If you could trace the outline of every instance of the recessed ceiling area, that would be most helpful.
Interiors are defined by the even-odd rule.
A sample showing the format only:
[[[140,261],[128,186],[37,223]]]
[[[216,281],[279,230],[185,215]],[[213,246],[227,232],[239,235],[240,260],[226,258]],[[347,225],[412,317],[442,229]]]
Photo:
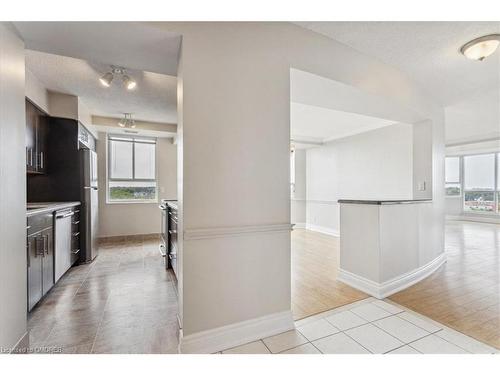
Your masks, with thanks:
[[[298,22],[300,26],[322,34],[395,67],[406,74],[441,105],[446,106],[468,99],[479,93],[500,88],[500,50],[483,61],[475,61],[465,58],[460,52],[460,48],[469,41],[481,36],[500,32],[500,22]]]
[[[132,113],[135,120],[166,123],[177,123],[176,96],[177,78],[173,76],[132,69],[127,69],[127,73],[137,82],[137,86],[132,90],[128,90],[119,82],[114,82],[107,88],[100,85],[99,78],[111,68],[105,63],[89,62],[84,60],[30,50],[26,50],[26,66],[33,74],[48,90],[78,96],[89,109],[92,115],[119,118],[123,117],[123,113]]]
[[[395,122],[370,116],[363,115],[324,108],[316,106],[291,102],[291,137],[294,142],[299,142],[323,143],[365,132],[387,126],[395,124]]]

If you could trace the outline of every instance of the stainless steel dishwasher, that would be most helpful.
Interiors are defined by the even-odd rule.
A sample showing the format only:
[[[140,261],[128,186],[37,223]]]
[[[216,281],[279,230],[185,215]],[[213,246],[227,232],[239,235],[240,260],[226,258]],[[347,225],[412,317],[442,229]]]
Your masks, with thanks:
[[[74,213],[72,209],[68,210],[57,211],[55,214],[55,267],[55,282],[57,282],[66,271],[72,266],[72,217]]]

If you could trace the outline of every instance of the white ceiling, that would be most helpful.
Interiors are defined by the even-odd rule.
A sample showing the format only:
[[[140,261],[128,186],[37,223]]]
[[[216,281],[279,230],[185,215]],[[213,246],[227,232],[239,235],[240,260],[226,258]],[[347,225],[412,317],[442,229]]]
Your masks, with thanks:
[[[181,36],[144,23],[136,22],[13,22],[25,42],[26,48],[38,51],[77,58],[92,62],[120,65],[133,69],[171,75],[176,75],[181,41]]]
[[[121,84],[119,77],[114,80],[109,88],[103,87],[99,82],[98,78],[109,69],[109,65],[102,63],[91,63],[87,61],[74,58],[39,52],[26,49],[26,66],[41,82],[49,90],[78,96],[89,109],[94,116],[121,117],[124,112],[133,113],[134,118],[139,120],[155,122],[177,123],[176,100],[176,92],[177,78],[173,76],[135,70],[128,70],[127,73],[137,81],[137,86],[134,90],[128,91]]]
[[[334,110],[317,106],[291,102],[291,138],[295,141],[323,143],[376,129],[390,125],[395,124],[393,121],[352,113]]]
[[[488,34],[500,33],[500,22],[299,22],[298,25],[320,33],[395,67],[409,75],[420,87],[431,95],[444,106],[468,99],[479,93],[500,87],[500,51],[481,62],[466,59],[459,51],[461,46],[472,39]]]

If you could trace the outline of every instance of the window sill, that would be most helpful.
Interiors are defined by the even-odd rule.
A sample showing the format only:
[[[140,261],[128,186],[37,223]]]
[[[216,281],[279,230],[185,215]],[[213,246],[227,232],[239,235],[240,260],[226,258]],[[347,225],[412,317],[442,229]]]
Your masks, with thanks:
[[[158,200],[133,200],[113,201],[108,201],[107,199],[106,204],[109,205],[119,205],[138,204],[158,204]]]

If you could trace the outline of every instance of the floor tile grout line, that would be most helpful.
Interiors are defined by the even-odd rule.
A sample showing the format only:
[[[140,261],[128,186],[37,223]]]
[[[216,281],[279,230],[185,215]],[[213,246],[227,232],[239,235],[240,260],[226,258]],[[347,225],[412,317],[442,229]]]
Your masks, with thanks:
[[[411,310],[407,311],[406,310],[396,314],[394,315],[397,316],[401,319],[402,319],[411,324],[412,324],[418,328],[422,329],[427,332],[432,333],[436,333],[443,330],[445,328],[442,328],[437,325],[426,321],[417,316],[414,316],[417,318],[424,321],[425,322],[435,326],[437,328],[439,328],[435,331],[432,331],[432,332],[422,327],[421,327],[399,315],[403,314],[405,312],[410,313],[411,316]]]
[[[273,354],[269,348],[266,344],[263,339],[258,340],[262,342],[262,343],[266,348],[269,352],[269,353]]]

